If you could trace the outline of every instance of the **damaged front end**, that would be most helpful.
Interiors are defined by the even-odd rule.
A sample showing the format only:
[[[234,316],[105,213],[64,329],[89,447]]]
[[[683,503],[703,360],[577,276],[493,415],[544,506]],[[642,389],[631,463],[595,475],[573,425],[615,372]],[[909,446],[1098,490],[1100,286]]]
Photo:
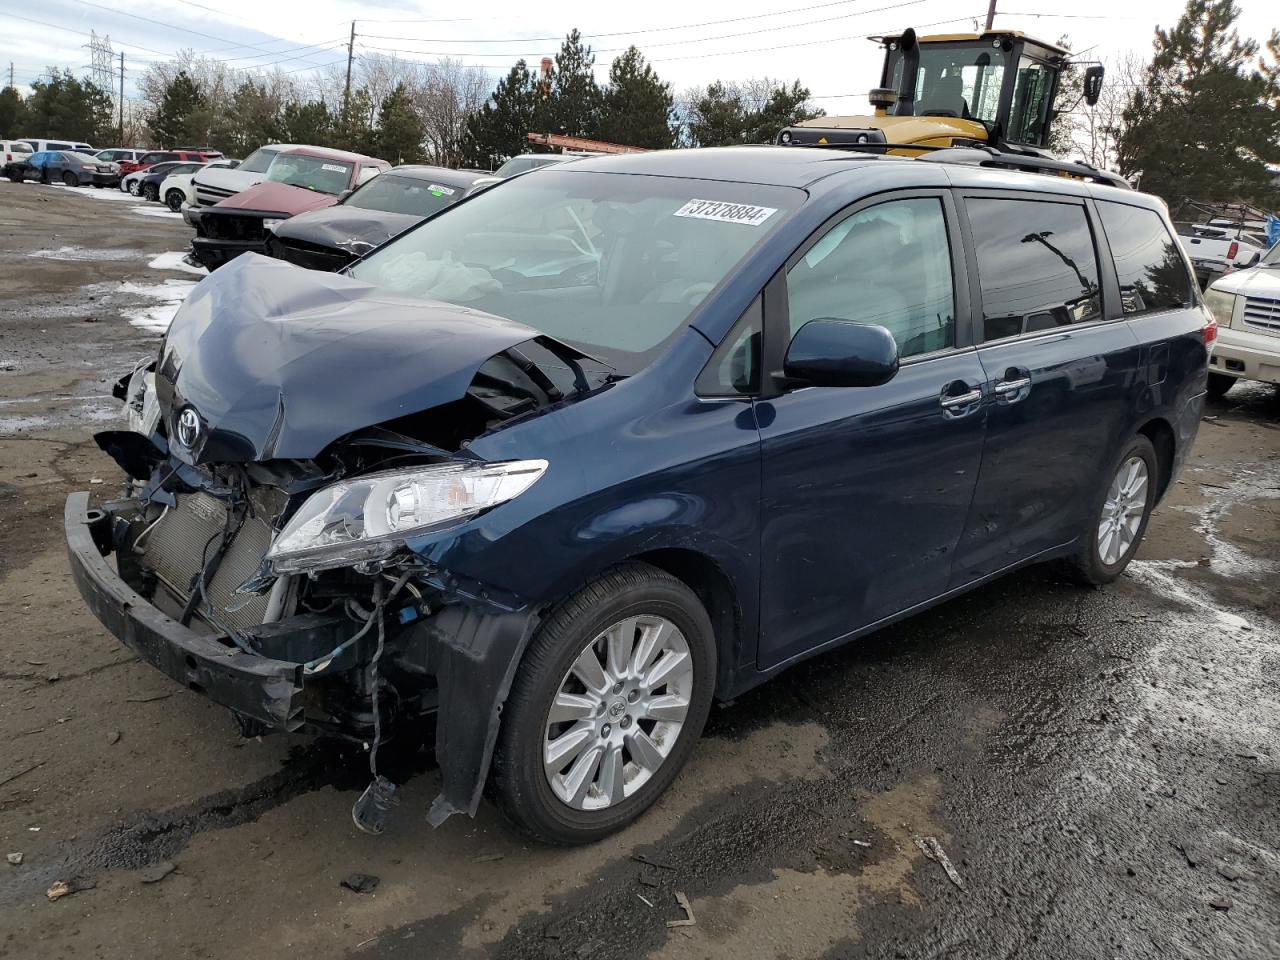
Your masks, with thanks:
[[[179,683],[231,709],[246,736],[282,730],[337,736],[367,745],[375,772],[378,742],[436,713],[436,746],[444,783],[430,819],[476,810],[497,731],[497,718],[521,652],[537,622],[537,608],[495,584],[467,581],[425,559],[425,549],[527,491],[547,470],[546,460],[484,461],[467,450],[471,439],[590,392],[589,358],[524,326],[443,305],[395,300],[347,277],[328,276],[318,292],[314,277],[285,264],[247,256],[202,282],[174,321],[157,361],[141,364],[117,386],[129,427],[95,436],[127,475],[122,497],[91,506],[87,492],[67,500],[65,521],[73,578],[92,611],[124,644]],[[380,814],[366,809],[361,827],[378,830]],[[386,813],[386,788],[366,802]]]

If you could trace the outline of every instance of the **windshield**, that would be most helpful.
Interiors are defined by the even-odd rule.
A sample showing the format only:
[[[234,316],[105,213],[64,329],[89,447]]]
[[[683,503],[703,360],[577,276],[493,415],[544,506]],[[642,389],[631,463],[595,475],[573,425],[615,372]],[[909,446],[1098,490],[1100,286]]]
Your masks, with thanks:
[[[540,167],[562,162],[561,158],[553,156],[520,155],[510,159],[497,168],[494,175],[505,178]]]
[[[1260,261],[1260,265],[1270,267],[1280,265],[1280,241],[1271,246],[1269,250],[1264,254]]]
[[[279,151],[265,148],[261,148],[251,153],[238,168],[241,172],[262,173],[267,171]]]
[[[901,97],[893,112],[897,115],[943,116],[980,121],[989,126],[996,122],[1007,56],[997,47],[976,47],[970,43],[960,46],[933,44],[919,47],[919,59],[913,100],[903,99],[903,55],[899,49],[889,53],[890,85]]]
[[[603,357],[622,373],[638,371],[682,328],[692,312],[749,251],[780,224],[803,199],[803,192],[792,188],[661,177],[550,170],[478,194],[376,250],[351,268],[351,275],[392,292],[469,306],[517,321]]]
[[[283,153],[277,155],[268,169],[265,179],[328,194],[337,195],[350,186],[353,166],[348,162],[296,154]]]
[[[392,174],[385,174],[374,178],[357,190],[344,202],[345,206],[424,217],[429,216],[462,198],[465,188],[418,178],[403,177]]]

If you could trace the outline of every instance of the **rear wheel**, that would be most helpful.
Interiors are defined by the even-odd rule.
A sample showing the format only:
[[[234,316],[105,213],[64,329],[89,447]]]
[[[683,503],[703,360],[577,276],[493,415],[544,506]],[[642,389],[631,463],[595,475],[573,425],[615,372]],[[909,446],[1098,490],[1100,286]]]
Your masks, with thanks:
[[[610,571],[561,605],[538,630],[521,664],[506,705],[494,759],[492,784],[501,808],[518,827],[540,841],[561,844],[587,843],[604,837],[634,821],[665,791],[686,761],[705,724],[713,692],[716,655],[710,620],[698,599],[681,580],[646,564],[634,563]]]
[[[1144,535],[1151,511],[1155,503],[1159,473],[1159,461],[1152,443],[1146,436],[1138,435],[1129,441],[1105,477],[1103,489],[1096,498],[1072,565],[1081,579],[1090,584],[1099,585],[1112,582],[1121,574],[1134,555]]]
[[[1237,381],[1237,377],[1210,371],[1207,382],[1207,395],[1210,400],[1220,400],[1225,394]]]
[[[63,183],[67,186],[72,187],[79,186],[79,180],[76,175],[69,171],[65,171],[62,176]]]
[[[138,197],[140,185],[138,180],[131,180],[128,184],[127,190],[130,195]]]
[[[176,212],[181,212],[182,205],[185,200],[185,195],[181,190],[175,189],[171,189],[166,195],[165,200],[166,204],[171,211]]]
[[[143,188],[143,194],[144,198],[155,203],[159,201],[159,186],[155,184],[146,184]]]

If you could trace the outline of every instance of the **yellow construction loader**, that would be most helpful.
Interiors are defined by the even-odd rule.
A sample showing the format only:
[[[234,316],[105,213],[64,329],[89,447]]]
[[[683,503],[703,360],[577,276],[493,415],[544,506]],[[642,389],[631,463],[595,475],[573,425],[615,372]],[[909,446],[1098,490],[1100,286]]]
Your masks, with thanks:
[[[874,38],[885,50],[880,86],[868,94],[874,114],[857,116],[825,116],[787,127],[778,134],[778,143],[793,146],[829,146],[916,157],[940,149],[971,148],[1008,161],[1004,165],[1052,170],[1068,175],[1093,175],[1093,168],[1055,159],[1048,148],[1050,127],[1056,115],[1055,104],[1063,71],[1068,65],[1068,50],[1015,31],[989,31],[979,34],[950,34],[918,37],[911,28],[899,34]],[[1080,97],[1091,106],[1098,101],[1104,69],[1096,63],[1085,69]]]

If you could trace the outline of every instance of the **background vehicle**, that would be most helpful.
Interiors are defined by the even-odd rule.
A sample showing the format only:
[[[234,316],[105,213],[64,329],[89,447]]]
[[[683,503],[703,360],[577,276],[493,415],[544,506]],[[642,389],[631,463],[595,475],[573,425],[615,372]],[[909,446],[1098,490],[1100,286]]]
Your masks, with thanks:
[[[299,214],[275,226],[266,242],[266,254],[312,269],[337,270],[417,223],[467,196],[485,175],[426,165],[407,165],[393,168],[346,195],[332,206]]]
[[[26,179],[49,183],[60,182],[69,186],[109,186],[115,183],[118,173],[114,164],[99,162],[94,156],[66,151],[36,151],[26,160],[6,165],[6,174],[14,183]]]
[[[0,175],[4,175],[2,165],[27,159],[34,151],[30,145],[24,141],[0,140]]]
[[[32,147],[33,152],[56,151],[70,151],[90,154],[94,153],[94,148],[88,144],[70,141],[33,138],[20,138]]]
[[[523,154],[509,159],[499,166],[492,174],[482,175],[477,182],[475,186],[483,186],[499,182],[504,179],[520,174],[562,163],[575,158],[574,156],[563,154]]]
[[[296,149],[305,146],[297,144],[267,144],[252,152],[234,169],[209,169],[200,172],[192,178],[195,195],[194,204],[201,206],[210,206],[253,186],[265,179],[268,168],[277,154],[284,150]]]
[[[186,162],[205,163],[219,158],[223,155],[217,151],[161,150],[143,153],[133,161],[123,161],[120,165],[122,178],[148,168],[160,163],[178,161]]]
[[[137,182],[136,194],[149,201],[158,202],[161,198],[161,185],[165,179],[171,176],[184,174],[189,175],[193,174],[204,166],[204,162],[179,162],[171,167],[166,164],[156,165],[162,169],[152,167],[136,172]]]
[[[823,117],[801,122],[780,132],[778,142],[788,145],[886,145],[885,151],[911,156],[929,148],[990,145],[1007,152],[1049,158],[1048,144],[1060,74],[1069,54],[1064,48],[1014,31],[989,30],[980,34],[953,34],[919,37],[910,29],[875,39],[885,50],[880,87],[868,95],[875,112],[870,116]],[[1084,72],[1084,100],[1091,105],[1098,101],[1104,68],[1094,64]]]
[[[592,159],[514,179],[424,221],[335,275],[245,256],[200,284],[172,322],[156,364],[135,369],[119,391],[140,431],[101,438],[145,495],[89,512],[87,494],[72,495],[66,513],[73,574],[91,610],[156,668],[241,714],[248,734],[269,728],[329,730],[374,745],[397,721],[434,712],[442,789],[428,819],[476,809],[486,782],[515,823],[544,841],[582,843],[618,830],[660,797],[694,747],[713,698],[729,699],[796,663],[1029,563],[1066,558],[1089,584],[1114,581],[1136,551],[1152,508],[1180,471],[1200,421],[1212,324],[1159,199],[1077,180],[985,170],[965,151],[924,160],[747,146]],[[376,779],[367,797],[384,798],[389,784]],[[147,499],[182,471],[165,498]],[[235,590],[257,571],[250,597]]]
[[[143,179],[149,175],[162,174],[184,165],[199,161],[181,160],[174,159],[157,162],[137,169],[130,173],[120,176],[119,189],[139,197]]]
[[[185,204],[195,204],[193,181],[195,173],[208,168],[222,168],[233,169],[241,163],[238,159],[224,158],[199,166],[196,170],[186,173],[176,173],[170,170],[161,183],[159,189],[159,198],[174,212],[180,212]]]
[[[1210,361],[1208,388],[1210,397],[1219,398],[1240,378],[1280,385],[1280,243],[1271,247],[1254,268],[1233,272],[1213,282],[1205,292],[1205,301],[1219,322],[1218,344]]]
[[[146,151],[129,148],[108,148],[97,151],[94,156],[105,162],[124,163],[134,163]]]
[[[192,256],[211,271],[244,252],[264,252],[268,230],[292,215],[334,205],[342,194],[365,183],[391,166],[385,161],[354,153],[315,147],[303,147],[277,153],[271,163],[264,181],[210,207],[185,207],[183,218],[196,229],[197,236],[192,240]]]

